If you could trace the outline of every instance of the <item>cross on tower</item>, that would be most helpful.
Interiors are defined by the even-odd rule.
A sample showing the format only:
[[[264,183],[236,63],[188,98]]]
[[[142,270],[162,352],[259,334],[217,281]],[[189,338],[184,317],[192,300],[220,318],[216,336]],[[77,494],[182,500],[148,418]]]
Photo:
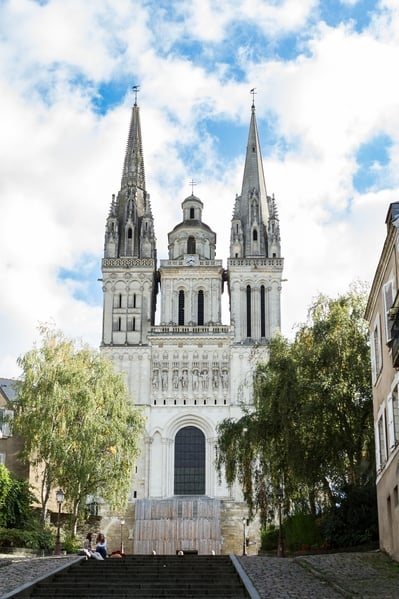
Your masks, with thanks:
[[[132,88],[133,91],[135,95],[135,100],[134,105],[137,105],[137,95],[140,90],[140,86],[138,85],[134,85]]]
[[[191,186],[191,195],[195,195],[193,194],[194,186],[198,184],[192,179],[189,183]]]
[[[256,93],[256,88],[254,88],[250,90],[250,94],[251,93],[253,97],[252,105],[254,108],[254,97]]]

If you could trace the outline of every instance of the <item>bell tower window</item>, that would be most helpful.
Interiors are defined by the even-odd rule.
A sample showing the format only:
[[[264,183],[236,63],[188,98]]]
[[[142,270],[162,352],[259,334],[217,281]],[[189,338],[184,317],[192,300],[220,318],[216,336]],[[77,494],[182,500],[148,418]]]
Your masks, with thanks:
[[[180,289],[178,299],[178,325],[180,326],[184,326],[184,322],[185,302],[185,298],[184,291]]]
[[[196,242],[194,237],[192,236],[190,236],[187,241],[187,253],[190,254],[195,254],[196,252]]]
[[[128,228],[127,241],[127,254],[129,255],[133,253],[133,232],[131,227]]]
[[[265,313],[265,286],[263,285],[262,284],[260,292],[261,296],[260,298],[261,310],[260,317],[261,315],[261,336],[263,339],[266,335]]]
[[[251,336],[251,287],[248,285],[246,289],[246,319],[247,333],[247,337],[250,338]]]
[[[258,233],[256,229],[254,229],[253,232],[253,241],[257,241],[258,239]]]
[[[203,326],[204,324],[204,293],[201,289],[198,293],[198,299],[197,297],[198,304],[198,308],[197,321],[199,326]]]
[[[190,209],[189,215],[190,213],[190,219],[194,219],[195,217],[195,210],[192,206]]]

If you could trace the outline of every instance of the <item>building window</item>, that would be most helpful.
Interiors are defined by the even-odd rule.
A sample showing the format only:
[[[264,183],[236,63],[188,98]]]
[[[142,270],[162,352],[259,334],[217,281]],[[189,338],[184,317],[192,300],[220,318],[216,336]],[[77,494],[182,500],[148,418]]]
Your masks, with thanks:
[[[6,453],[4,452],[0,452],[0,463],[1,465],[5,465],[6,463]]]
[[[114,295],[114,307],[117,308],[122,308],[123,302],[122,298],[122,294],[120,293]]]
[[[251,336],[251,287],[248,285],[246,289],[246,319],[247,333],[247,337],[250,338]]]
[[[189,236],[187,242],[187,253],[190,254],[195,254],[196,252],[196,242],[194,237],[193,236]]]
[[[11,436],[11,421],[13,417],[13,410],[8,410],[4,408],[0,408],[0,438],[7,438]]]
[[[87,507],[88,515],[93,516],[98,516],[99,508],[98,503],[95,501],[93,501],[89,503],[88,502]]]
[[[388,396],[387,403],[388,432],[389,434],[389,448],[392,450],[398,445],[399,441],[399,407],[397,393],[393,395]]]
[[[381,340],[380,321],[378,316],[374,324],[371,341],[372,372],[373,383],[375,383],[379,376],[381,372],[382,366],[382,355]]]
[[[198,311],[197,317],[197,321],[199,326],[203,326],[204,324],[204,293],[201,289],[198,293],[198,297],[197,302],[198,300],[197,313]]]
[[[253,241],[257,241],[258,239],[258,233],[256,229],[254,229],[253,232]]]
[[[195,211],[193,207],[191,207],[189,212],[190,216],[190,219],[194,219],[195,217]]]
[[[136,331],[136,318],[134,317],[129,317],[128,320],[128,331],[133,332],[131,331]]]
[[[189,426],[180,430],[175,437],[175,459],[174,482],[174,495],[201,495],[205,494],[205,436],[197,427]]]
[[[185,301],[185,297],[183,289],[179,291],[178,302],[178,325],[183,327],[184,323]]]
[[[127,254],[130,255],[133,253],[133,232],[131,227],[128,228],[127,241]]]
[[[392,320],[389,316],[390,308],[391,310],[394,300],[394,295],[393,280],[389,280],[383,287],[382,292],[383,294],[384,312],[385,338],[387,343],[391,340],[391,334]]]
[[[376,435],[376,460],[377,472],[381,470],[384,467],[387,460],[387,442],[386,419],[386,415],[384,409],[380,414],[376,424],[375,437]]]
[[[122,318],[120,317],[116,317],[118,318],[114,318],[113,323],[113,331],[122,331]]]
[[[261,327],[261,336],[262,338],[266,337],[266,324],[265,303],[265,287],[266,286],[262,285],[260,291],[260,305]]]

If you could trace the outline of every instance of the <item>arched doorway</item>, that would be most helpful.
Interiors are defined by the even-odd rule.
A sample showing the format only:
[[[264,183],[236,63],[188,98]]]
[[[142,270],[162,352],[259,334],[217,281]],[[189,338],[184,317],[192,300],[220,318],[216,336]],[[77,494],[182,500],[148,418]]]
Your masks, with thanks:
[[[201,430],[193,426],[188,426],[179,430],[176,435],[175,440],[174,481],[174,495],[201,495],[205,494],[205,435]]]

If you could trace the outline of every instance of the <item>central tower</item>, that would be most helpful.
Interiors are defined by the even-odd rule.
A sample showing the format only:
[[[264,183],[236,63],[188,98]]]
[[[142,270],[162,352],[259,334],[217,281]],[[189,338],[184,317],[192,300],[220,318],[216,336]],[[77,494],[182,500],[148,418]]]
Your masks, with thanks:
[[[240,418],[243,404],[250,405],[252,400],[252,375],[257,362],[267,360],[267,343],[280,326],[280,297],[283,263],[280,253],[279,222],[274,198],[267,196],[254,104],[252,109],[241,194],[236,197],[231,225],[230,255],[227,270],[216,256],[216,235],[203,220],[204,204],[193,193],[182,201],[182,219],[168,235],[168,257],[157,264],[153,217],[145,181],[139,108],[136,101],[133,107],[120,191],[112,200],[106,224],[104,258],[102,263],[104,303],[102,350],[126,376],[131,400],[143,409],[146,416],[146,431],[141,453],[132,477],[129,505],[125,517],[134,553],[174,553],[180,549],[208,553],[239,552],[242,548],[242,518],[248,515],[238,486],[230,487],[216,474],[215,459],[218,425],[224,418]],[[228,325],[221,322],[221,299],[225,286],[229,291],[231,320]],[[159,290],[161,301],[159,324],[155,325],[156,299]],[[112,536],[113,521],[110,516],[106,523]]]

